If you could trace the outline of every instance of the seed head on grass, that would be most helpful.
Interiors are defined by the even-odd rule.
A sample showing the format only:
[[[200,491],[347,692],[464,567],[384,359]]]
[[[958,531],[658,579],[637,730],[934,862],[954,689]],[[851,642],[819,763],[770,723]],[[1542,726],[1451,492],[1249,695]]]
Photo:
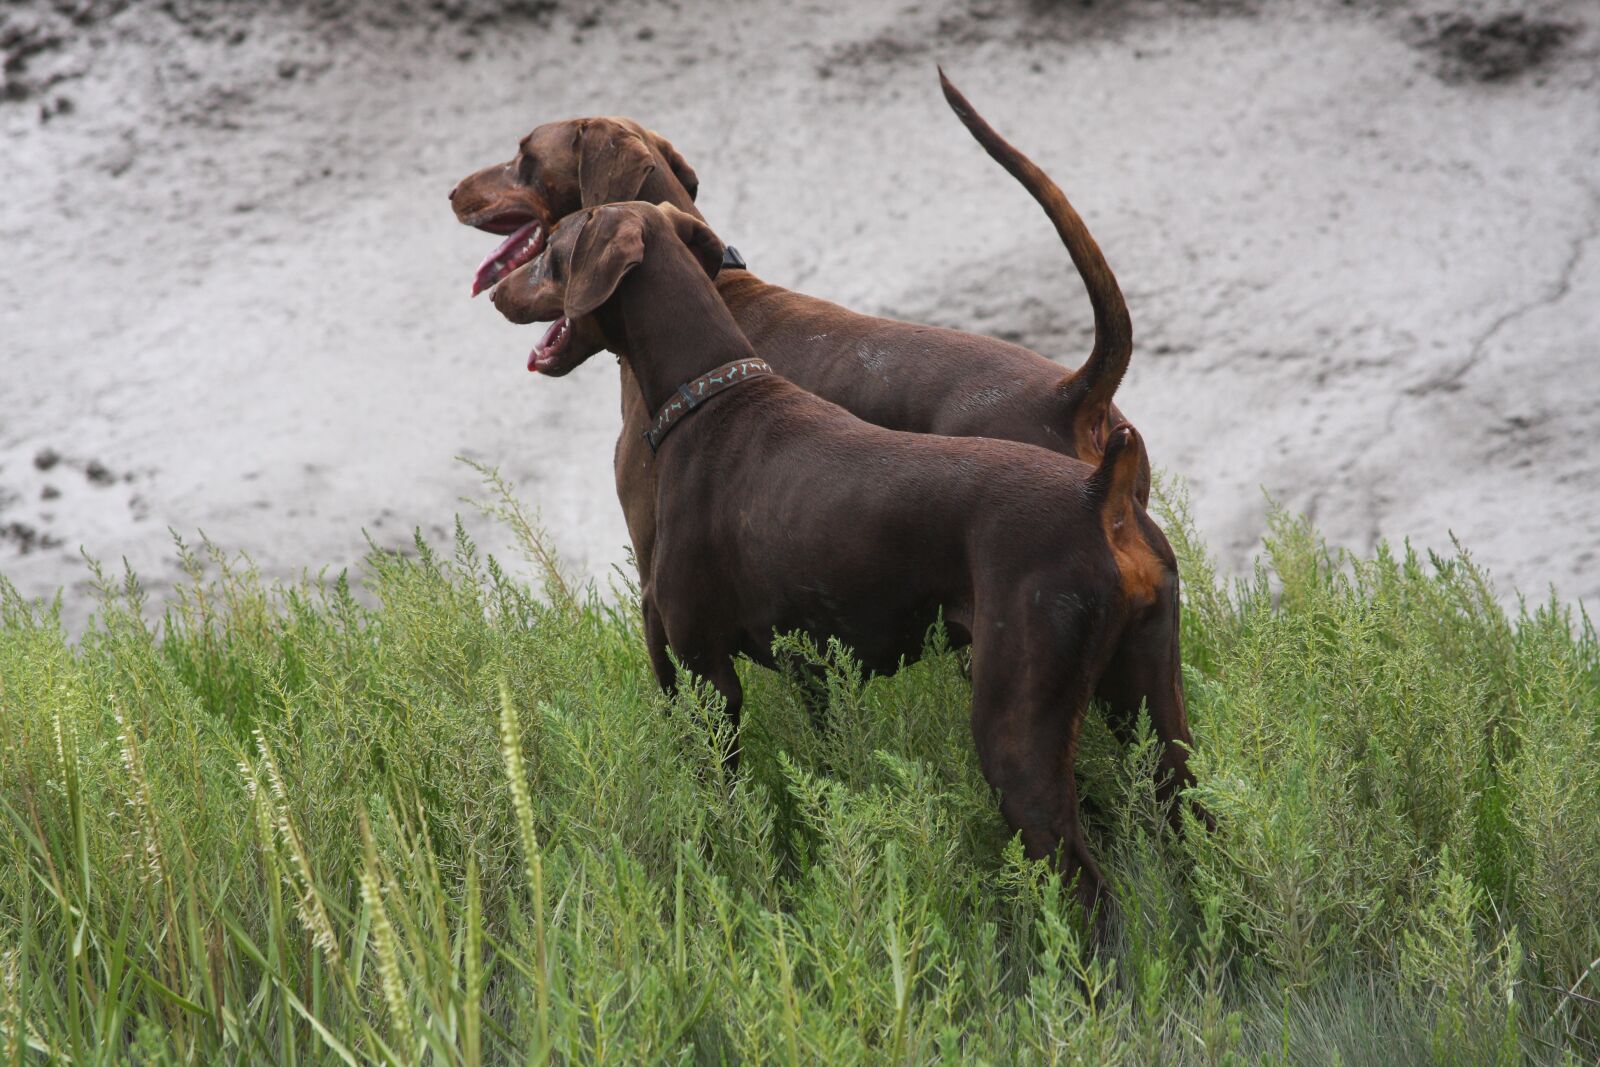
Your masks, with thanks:
[[[132,794],[126,803],[132,812],[143,855],[143,877],[156,882],[166,882],[165,865],[158,834],[158,820],[145,768],[132,727],[125,718],[120,701],[114,701],[113,715],[117,726],[122,766],[129,779]]]
[[[547,950],[543,877],[543,857],[536,831],[532,800],[528,789],[516,712],[508,682],[502,674],[499,685],[501,709],[500,720],[501,748],[519,834],[523,848],[528,889],[533,898],[535,936],[535,993],[540,1046],[547,1051],[549,1047],[549,1022]]]
[[[337,968],[342,962],[342,953],[330,918],[319,891],[307,851],[289,813],[289,794],[278,766],[263,731],[259,727],[253,731],[259,760],[267,779],[269,789],[264,798],[271,815],[279,846],[288,853],[291,864],[289,871],[295,892],[296,908],[302,923],[313,938],[313,943]]]
[[[379,982],[402,1063],[412,1062],[416,1047],[415,1034],[401,961],[401,949],[384,902],[376,852],[370,832],[364,824],[363,829],[366,840],[366,858],[360,877],[360,895],[369,918],[372,939],[378,962]]]
[[[4,1059],[7,1064],[21,1062],[22,1032],[25,1026],[16,997],[18,949],[9,948],[0,953],[0,1028],[4,1034]]]

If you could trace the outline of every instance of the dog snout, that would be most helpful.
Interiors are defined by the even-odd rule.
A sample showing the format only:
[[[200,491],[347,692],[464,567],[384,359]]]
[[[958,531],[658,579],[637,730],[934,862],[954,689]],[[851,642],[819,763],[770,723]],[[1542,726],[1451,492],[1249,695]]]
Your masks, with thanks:
[[[490,298],[493,305],[507,320],[520,325],[536,321],[531,295],[514,276],[496,287],[493,291]]]

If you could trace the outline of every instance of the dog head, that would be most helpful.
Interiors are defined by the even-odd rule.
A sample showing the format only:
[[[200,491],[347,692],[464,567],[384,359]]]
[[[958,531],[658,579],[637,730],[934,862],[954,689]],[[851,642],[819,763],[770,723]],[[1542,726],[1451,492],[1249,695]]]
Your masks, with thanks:
[[[702,220],[665,203],[624,202],[583,209],[562,219],[546,249],[532,261],[516,269],[497,286],[491,299],[504,316],[514,323],[548,322],[552,324],[529,355],[528,370],[552,376],[563,376],[603,348],[617,349],[622,339],[606,328],[602,315],[629,274],[646,260],[647,254],[690,254],[712,279],[719,271],[723,254],[722,243]]]
[[[692,213],[699,182],[693,170],[667,139],[626,118],[588,118],[541,124],[520,142],[517,154],[510,161],[489,166],[460,181],[449,196],[459,222],[507,238],[480,266],[473,283],[474,296],[538,255],[557,221],[583,208],[637,199],[664,200]]]

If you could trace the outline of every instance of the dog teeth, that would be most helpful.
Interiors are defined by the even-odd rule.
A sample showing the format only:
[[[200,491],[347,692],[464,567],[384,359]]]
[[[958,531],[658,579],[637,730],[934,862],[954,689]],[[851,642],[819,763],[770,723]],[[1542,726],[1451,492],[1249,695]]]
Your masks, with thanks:
[[[507,237],[480,266],[473,285],[473,296],[489,288],[523,263],[531,259],[544,237],[543,226],[537,223],[531,222]]]

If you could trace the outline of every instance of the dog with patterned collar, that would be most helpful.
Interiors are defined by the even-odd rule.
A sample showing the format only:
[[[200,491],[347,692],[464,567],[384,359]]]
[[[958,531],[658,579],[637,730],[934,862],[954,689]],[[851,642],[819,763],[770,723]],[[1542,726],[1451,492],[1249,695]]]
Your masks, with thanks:
[[[1092,695],[1107,698],[1115,715],[1134,715],[1145,705],[1163,746],[1161,788],[1170,799],[1191,780],[1186,761],[1190,740],[1180,673],[1178,576],[1173,551],[1139,500],[1144,448],[1131,426],[1114,429],[1097,466],[1014,441],[902,433],[867,423],[768,370],[739,329],[711,280],[722,268],[723,245],[702,220],[668,205],[628,202],[581,210],[565,218],[545,252],[501,281],[493,303],[513,323],[551,322],[529,362],[566,372],[592,354],[569,341],[577,329],[600,336],[632,373],[650,410],[657,481],[655,557],[646,592],[646,637],[657,680],[670,693],[677,679],[668,651],[721,692],[736,728],[743,701],[735,657],[773,667],[773,637],[800,630],[820,644],[837,636],[870,672],[889,673],[920,655],[929,630],[942,615],[953,645],[971,645],[972,730],[984,775],[1000,794],[1002,812],[1032,858],[1054,856],[1091,911],[1106,891],[1082,834],[1072,770],[1079,729]]]

